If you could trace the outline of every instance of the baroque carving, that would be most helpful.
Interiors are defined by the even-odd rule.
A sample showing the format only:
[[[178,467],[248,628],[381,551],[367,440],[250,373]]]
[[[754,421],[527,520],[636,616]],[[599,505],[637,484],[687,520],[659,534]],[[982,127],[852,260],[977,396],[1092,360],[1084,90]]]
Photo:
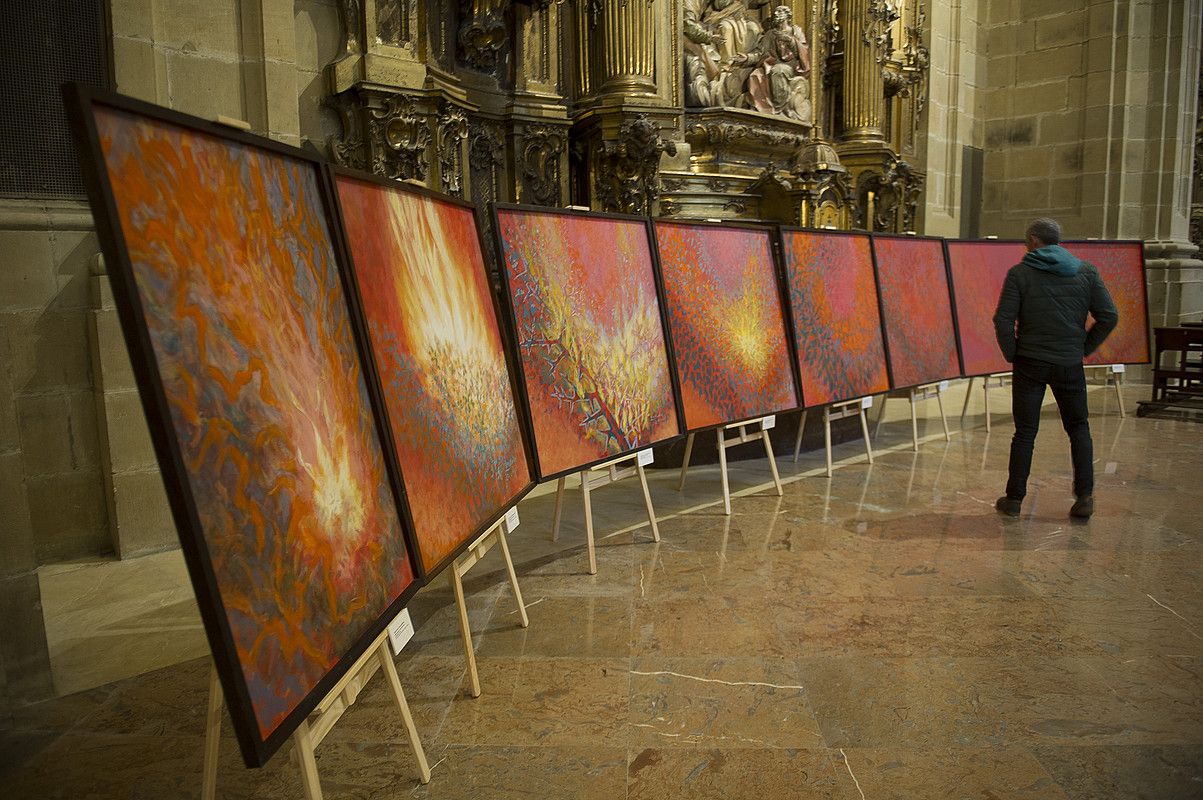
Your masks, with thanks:
[[[339,10],[343,25],[344,41],[344,51],[351,54],[359,52],[361,45],[361,25],[360,0],[339,0]]]
[[[642,113],[620,125],[617,142],[605,141],[597,148],[594,168],[596,196],[604,210],[642,214],[650,213],[660,193],[659,166],[662,153],[676,155],[676,144],[663,138],[656,122]]]
[[[750,148],[770,149],[774,151],[796,151],[808,141],[806,135],[773,130],[744,123],[716,121],[690,123],[685,129],[685,139],[696,149],[710,149],[720,161],[733,149]]]
[[[399,93],[386,98],[379,108],[369,109],[369,135],[373,144],[371,166],[372,171],[393,179],[425,181],[429,165],[427,152],[431,139],[430,129],[424,116],[418,112],[414,98]]]
[[[561,157],[567,146],[566,132],[561,128],[540,125],[527,127],[520,136],[519,155],[521,170],[522,202],[555,206],[561,205]]]
[[[863,45],[870,47],[874,50],[877,62],[884,65],[893,51],[892,32],[892,24],[901,17],[900,0],[869,0],[868,12],[865,18],[861,39]]]
[[[340,165],[363,170],[368,169],[367,143],[363,135],[356,106],[348,94],[332,97],[331,104],[338,113],[342,124],[343,135],[331,137],[328,144],[334,162]]]
[[[782,115],[809,124],[813,118],[808,77],[811,69],[809,43],[802,28],[794,24],[792,8],[779,4],[762,27],[750,11],[767,5],[770,0],[685,0],[682,27],[685,80],[685,105],[691,107],[724,107],[754,109],[763,113]]]
[[[909,163],[892,154],[887,154],[881,171],[871,170],[861,174],[858,185],[855,215],[857,223],[868,230],[877,231],[905,231],[914,230],[917,208],[924,181],[923,176],[917,173]],[[873,195],[870,203],[870,191]]]
[[[509,34],[506,19],[510,0],[461,0],[461,22],[458,34],[458,41],[461,59],[476,70],[495,75],[501,72],[508,56]]]
[[[463,143],[468,135],[468,127],[467,118],[463,110],[447,103],[438,118],[440,179],[443,191],[458,196],[463,197]]]
[[[472,191],[472,198],[475,203],[482,204],[497,200],[495,186],[499,180],[498,169],[503,162],[504,148],[504,140],[501,125],[495,122],[484,120],[473,120],[469,125],[468,141]]]

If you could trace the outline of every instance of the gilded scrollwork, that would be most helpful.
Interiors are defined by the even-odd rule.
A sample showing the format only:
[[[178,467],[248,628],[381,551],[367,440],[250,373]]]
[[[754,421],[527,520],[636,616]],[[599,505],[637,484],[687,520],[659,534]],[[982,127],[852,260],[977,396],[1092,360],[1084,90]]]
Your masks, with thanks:
[[[567,148],[567,138],[565,129],[544,125],[527,126],[520,136],[519,155],[521,170],[521,201],[541,205],[556,206],[561,205],[561,159]]]
[[[617,141],[604,141],[596,150],[594,169],[596,196],[603,210],[641,214],[650,213],[660,193],[659,165],[662,154],[676,155],[676,144],[662,137],[657,123],[645,114],[640,114],[620,126]]]
[[[444,192],[463,197],[463,155],[464,143],[468,135],[468,124],[466,114],[458,107],[446,103],[438,118],[440,181]]]
[[[395,94],[385,98],[379,107],[369,109],[369,134],[372,144],[371,170],[392,179],[426,181],[429,165],[428,149],[432,138],[427,118],[418,111],[415,98],[402,94]]]
[[[457,40],[462,61],[478,71],[498,75],[504,67],[509,54],[509,28],[507,22],[509,0],[461,0],[461,19]]]
[[[887,153],[880,171],[872,169],[861,174],[857,190],[857,202],[854,208],[856,222],[867,229],[875,231],[905,231],[914,230],[919,199],[925,179],[910,164],[891,153]]]

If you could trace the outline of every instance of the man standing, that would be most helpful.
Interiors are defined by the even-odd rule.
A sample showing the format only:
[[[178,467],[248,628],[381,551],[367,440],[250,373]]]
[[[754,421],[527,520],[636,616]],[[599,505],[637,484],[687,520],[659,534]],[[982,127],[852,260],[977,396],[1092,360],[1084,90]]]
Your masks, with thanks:
[[[1076,258],[1061,246],[1061,228],[1055,220],[1042,217],[1029,225],[1025,238],[1028,251],[1023,260],[1008,271],[993,320],[998,342],[1005,359],[1013,364],[1012,402],[1015,431],[1011,446],[1006,495],[997,500],[995,509],[1009,516],[1018,516],[1025,493],[1046,385],[1051,388],[1071,445],[1075,500],[1069,515],[1086,520],[1093,512],[1093,450],[1089,426],[1083,359],[1101,344],[1118,323],[1118,312],[1095,267]],[[1087,312],[1096,322],[1086,330]]]

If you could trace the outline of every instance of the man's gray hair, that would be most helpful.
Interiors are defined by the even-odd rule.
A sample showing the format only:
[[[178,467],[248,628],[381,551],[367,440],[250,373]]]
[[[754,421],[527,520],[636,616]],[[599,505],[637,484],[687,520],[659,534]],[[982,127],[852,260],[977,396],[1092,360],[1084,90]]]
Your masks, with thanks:
[[[1040,241],[1045,245],[1055,245],[1060,244],[1062,235],[1061,227],[1056,220],[1049,218],[1040,218],[1033,221],[1028,227],[1025,234]]]

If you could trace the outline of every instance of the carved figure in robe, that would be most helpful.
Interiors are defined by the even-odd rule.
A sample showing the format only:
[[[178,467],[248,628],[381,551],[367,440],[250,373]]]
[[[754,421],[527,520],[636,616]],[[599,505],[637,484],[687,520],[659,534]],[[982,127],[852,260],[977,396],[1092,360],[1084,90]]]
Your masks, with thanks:
[[[709,29],[717,32],[720,40],[716,44],[723,67],[733,64],[737,56],[748,52],[755,44],[762,31],[760,26],[749,11],[758,9],[768,4],[769,0],[707,0],[700,21]]]
[[[737,19],[735,12],[741,10],[746,17],[746,7],[741,0],[683,0],[683,23],[686,105],[692,107],[737,106],[744,94],[750,67],[732,67],[732,58],[724,53],[742,37],[742,16]],[[715,1],[725,3],[722,11],[716,14],[713,5]],[[760,28],[756,23],[746,20],[754,26],[758,36]]]
[[[754,49],[750,52],[737,56],[733,63],[737,65],[750,65],[754,68],[747,78],[748,94],[752,106],[761,112],[779,114],[806,123],[812,123],[812,107],[810,96],[809,78],[811,67],[808,41],[802,28],[793,24],[792,10],[788,6],[780,5],[775,8]]]

